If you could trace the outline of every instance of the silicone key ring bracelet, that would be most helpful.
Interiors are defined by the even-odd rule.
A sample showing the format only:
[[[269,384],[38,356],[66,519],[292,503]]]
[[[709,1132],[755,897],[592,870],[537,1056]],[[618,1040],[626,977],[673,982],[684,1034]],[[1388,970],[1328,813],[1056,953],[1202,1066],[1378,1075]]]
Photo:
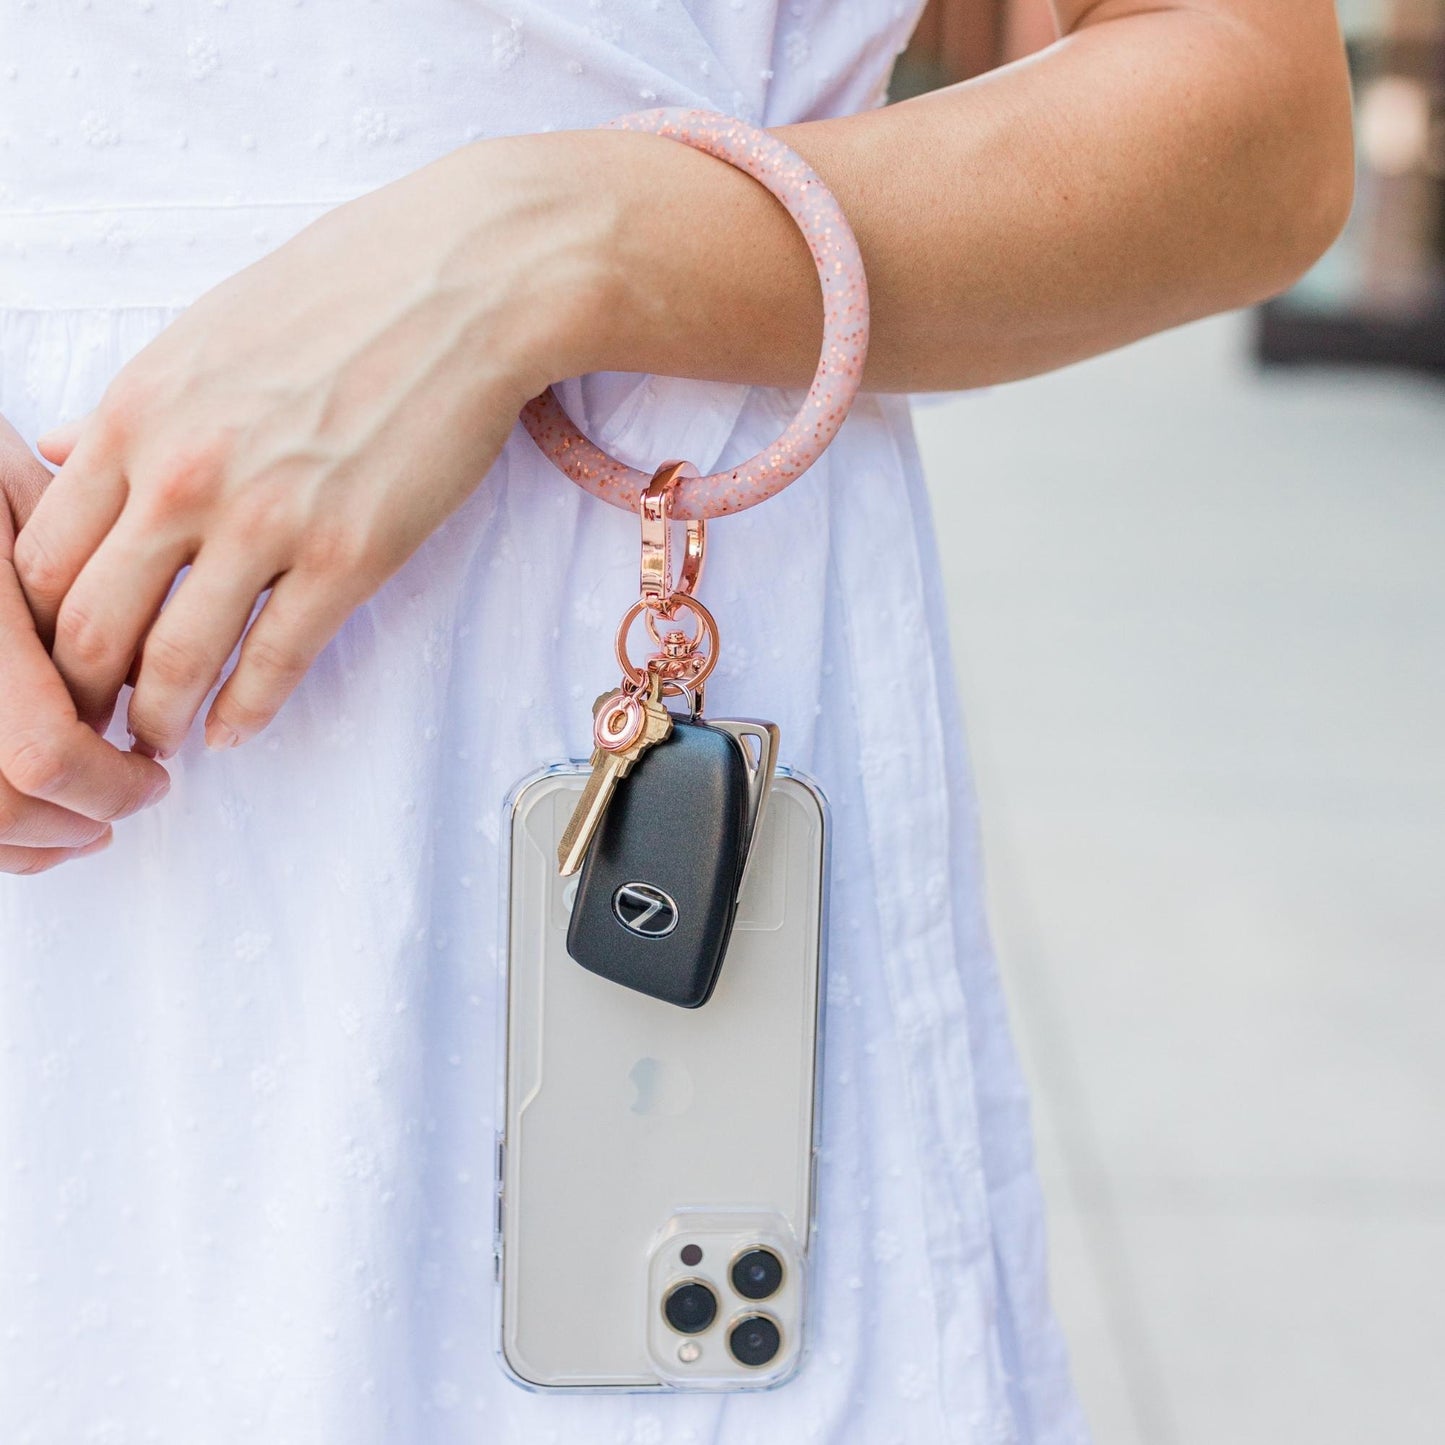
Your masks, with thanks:
[[[809,244],[822,288],[824,316],[820,362],[801,409],[774,443],[736,467],[704,476],[683,474],[674,491],[669,514],[678,521],[711,518],[743,510],[776,495],[815,462],[838,431],[859,388],[867,350],[869,319],[867,288],[861,256],[853,232],[832,193],[802,157],[776,138],[738,119],[698,109],[671,106],[617,117],[602,127],[659,135],[699,149],[746,172],[770,191],[789,212]],[[522,408],[522,424],[546,456],[573,481],[598,498],[633,512],[653,473],[637,470],[609,455],[578,430],[550,388]]]

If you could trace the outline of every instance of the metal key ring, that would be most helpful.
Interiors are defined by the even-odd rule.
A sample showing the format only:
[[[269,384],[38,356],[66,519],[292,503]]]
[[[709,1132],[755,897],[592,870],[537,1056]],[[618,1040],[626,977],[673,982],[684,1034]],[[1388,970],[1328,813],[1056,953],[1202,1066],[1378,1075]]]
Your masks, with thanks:
[[[677,622],[679,613],[690,611],[698,618],[698,630],[688,640],[688,652],[695,652],[699,644],[706,639],[711,643],[716,627],[710,614],[695,598],[675,593],[668,601],[667,605],[661,607],[649,606],[645,608],[644,619],[646,629],[653,643],[660,649],[666,646],[666,639],[659,634],[656,620],[659,616],[670,622]]]
[[[694,640],[693,655],[701,659],[698,669],[683,681],[695,688],[704,682],[714,669],[718,658],[719,633],[716,622],[708,609],[694,597],[678,595],[674,598],[674,610],[691,610],[698,620],[699,630]],[[660,610],[650,606],[646,600],[641,599],[630,607],[619,625],[615,647],[616,657],[624,676],[635,686],[641,686],[647,680],[647,670],[633,665],[627,649],[629,634],[638,617],[646,614],[649,635],[662,646],[662,640],[657,635],[652,615]],[[707,652],[696,651],[696,645],[707,641]]]
[[[673,498],[672,515],[679,520],[699,520],[741,511],[777,494],[816,461],[842,424],[860,385],[868,344],[869,304],[861,253],[845,215],[826,185],[801,156],[776,138],[736,118],[698,109],[667,107],[618,117],[602,127],[659,135],[699,149],[742,170],[766,187],[784,206],[802,231],[817,267],[823,298],[823,337],[818,367],[801,409],[773,443],[735,468],[681,480]],[[607,454],[578,430],[550,388],[524,406],[520,420],[543,453],[575,483],[606,502],[632,511],[650,476]]]

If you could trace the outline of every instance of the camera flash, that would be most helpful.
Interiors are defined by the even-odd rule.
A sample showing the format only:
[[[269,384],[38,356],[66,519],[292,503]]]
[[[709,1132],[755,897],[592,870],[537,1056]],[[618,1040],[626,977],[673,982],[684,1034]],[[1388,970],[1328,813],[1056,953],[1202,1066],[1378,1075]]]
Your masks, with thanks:
[[[696,1341],[685,1341],[679,1347],[677,1352],[679,1360],[687,1365],[695,1362],[700,1358],[702,1352],[701,1347]]]

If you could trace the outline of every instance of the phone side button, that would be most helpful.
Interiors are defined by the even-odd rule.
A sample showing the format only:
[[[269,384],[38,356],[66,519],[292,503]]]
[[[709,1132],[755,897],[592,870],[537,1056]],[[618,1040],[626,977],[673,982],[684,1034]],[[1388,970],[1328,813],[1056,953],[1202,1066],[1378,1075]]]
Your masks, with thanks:
[[[500,1280],[505,1212],[505,1136],[498,1134],[497,1139],[495,1165],[496,1169],[495,1184],[494,1227],[494,1278]]]
[[[505,1203],[503,1191],[499,1188],[496,1192],[494,1222],[494,1278],[500,1281],[502,1251],[503,1247],[503,1233],[505,1210]]]

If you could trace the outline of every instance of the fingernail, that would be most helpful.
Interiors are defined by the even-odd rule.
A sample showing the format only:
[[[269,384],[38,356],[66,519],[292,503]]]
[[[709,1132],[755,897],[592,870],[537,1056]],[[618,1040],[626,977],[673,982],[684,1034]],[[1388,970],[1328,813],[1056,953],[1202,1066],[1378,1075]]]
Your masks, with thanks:
[[[208,749],[219,750],[236,747],[239,743],[241,738],[233,729],[216,719],[210,719],[205,726],[205,742]]]
[[[102,851],[109,847],[113,840],[113,832],[108,831],[91,842],[75,850],[73,856],[78,858],[91,855]]]
[[[145,806],[150,806],[159,801],[167,795],[171,788],[171,776],[167,773],[163,773],[161,777],[152,788],[146,799]]]
[[[158,751],[151,745],[138,739],[134,733],[128,733],[130,748],[132,752],[154,760],[159,756]]]

